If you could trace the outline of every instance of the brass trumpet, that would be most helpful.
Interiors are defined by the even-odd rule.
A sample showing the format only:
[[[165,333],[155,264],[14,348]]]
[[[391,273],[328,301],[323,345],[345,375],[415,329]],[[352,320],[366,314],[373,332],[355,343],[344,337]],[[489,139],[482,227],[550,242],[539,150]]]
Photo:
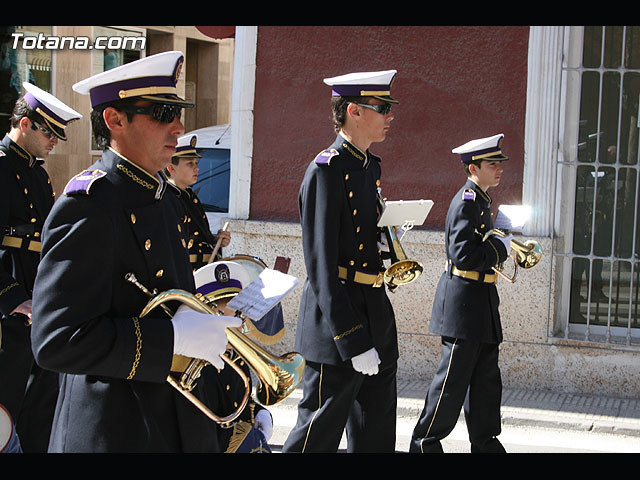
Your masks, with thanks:
[[[423,271],[423,266],[421,262],[409,259],[405,253],[396,233],[396,227],[392,226],[384,226],[383,229],[388,241],[391,260],[391,265],[384,271],[384,281],[390,289],[394,289],[400,285],[405,285],[414,281],[420,276]],[[385,205],[378,188],[377,199],[381,214],[384,209]]]
[[[514,284],[518,271],[518,266],[525,269],[529,269],[538,264],[541,259],[543,254],[542,249],[538,242],[531,239],[521,243],[511,238],[510,243],[512,250],[510,255],[514,262],[514,273],[511,278],[503,272],[503,266],[492,267],[495,272],[510,282]],[[486,241],[492,234],[505,238],[509,235],[502,230],[494,228],[486,232],[483,237],[483,241]]]
[[[301,380],[305,366],[305,360],[299,353],[291,352],[280,357],[276,357],[252,341],[237,328],[227,327],[225,331],[230,345],[255,373],[260,383],[256,389],[258,401],[265,405],[273,405],[283,400],[294,391]],[[191,392],[202,369],[210,362],[178,355],[174,355],[171,371],[183,372],[178,381],[169,374],[167,381],[213,421],[224,426],[237,418],[247,404],[250,393],[249,379],[238,365],[225,355],[220,356],[243,380],[245,391],[242,401],[235,412],[225,417],[217,416]],[[126,280],[136,285],[151,298],[140,314],[140,319],[160,305],[172,318],[173,314],[165,303],[176,300],[199,312],[214,315],[221,315],[208,299],[198,297],[184,290],[174,289],[159,293],[150,291],[138,282],[134,274],[130,273],[125,276]]]

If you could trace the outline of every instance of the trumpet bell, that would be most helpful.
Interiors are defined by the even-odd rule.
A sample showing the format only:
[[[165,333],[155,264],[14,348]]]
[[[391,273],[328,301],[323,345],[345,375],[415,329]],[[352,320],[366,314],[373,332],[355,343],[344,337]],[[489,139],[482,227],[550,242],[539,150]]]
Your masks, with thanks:
[[[238,330],[227,331],[229,341],[237,352],[250,365],[260,383],[256,388],[256,397],[259,403],[268,406],[276,404],[291,394],[301,381],[305,367],[305,358],[297,352],[292,352],[276,357],[260,346],[252,342]]]
[[[516,253],[516,260],[519,266],[525,269],[531,268],[538,264],[542,257],[543,253],[540,244],[534,240],[528,240],[521,244],[521,243],[515,241],[511,241],[512,248]]]
[[[543,254],[542,249],[538,242],[531,239],[521,243],[511,238],[510,245],[512,250],[510,256],[514,262],[514,274],[510,277],[504,273],[502,265],[496,267],[492,267],[495,272],[510,282],[514,284],[518,271],[518,267],[525,269],[531,268],[538,264],[541,259]],[[492,235],[496,235],[505,238],[508,234],[499,229],[494,228],[485,233],[482,240],[484,242]]]
[[[394,263],[384,271],[384,280],[387,285],[391,287],[408,284],[416,280],[422,273],[424,268],[421,262],[409,259],[403,259],[405,260],[400,260]]]

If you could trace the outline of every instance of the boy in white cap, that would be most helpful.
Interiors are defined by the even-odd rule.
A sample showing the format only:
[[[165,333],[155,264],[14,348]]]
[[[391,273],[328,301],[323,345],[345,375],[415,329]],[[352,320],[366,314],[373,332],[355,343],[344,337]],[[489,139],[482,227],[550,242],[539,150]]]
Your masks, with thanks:
[[[0,143],[0,326],[2,338],[0,345],[0,404],[4,404],[17,424],[16,427],[23,452],[46,452],[50,428],[58,390],[57,374],[43,370],[34,363],[30,342],[30,325],[32,313],[32,291],[40,256],[40,236],[44,222],[54,202],[54,194],[47,171],[43,167],[44,161],[60,140],[67,140],[66,127],[72,122],[81,118],[80,114],[49,93],[32,84],[24,82],[25,93],[15,104],[11,119],[11,128]]]
[[[222,369],[224,365],[220,357],[227,345],[224,328],[242,324],[238,318],[199,314],[183,304],[171,318],[161,309],[139,317],[149,299],[142,289],[125,279],[129,272],[150,292],[172,289],[195,290],[194,280],[175,197],[165,194],[166,182],[161,172],[167,166],[184,129],[180,119],[182,107],[194,106],[177,96],[176,85],[183,61],[182,52],[164,52],[109,70],[73,85],[74,91],[91,96],[93,132],[104,151],[102,157],[88,169],[71,179],[48,217],[43,234],[42,259],[34,290],[33,350],[37,361],[45,368],[61,372],[61,388],[49,446],[49,452],[217,452],[216,425],[167,383],[174,355],[203,359]],[[196,397],[203,385],[197,385],[192,392]]]
[[[501,382],[498,364],[498,347],[503,338],[498,308],[499,299],[496,287],[497,275],[491,268],[505,261],[510,251],[510,239],[492,235],[484,242],[484,235],[492,228],[491,199],[486,190],[499,185],[503,171],[502,162],[509,159],[502,152],[503,134],[471,141],[451,151],[459,155],[467,175],[467,182],[453,197],[446,217],[445,234],[446,268],[438,283],[430,319],[430,332],[442,336],[441,362],[431,383],[421,415],[414,429],[409,451],[414,453],[443,452],[441,441],[454,429],[463,406],[472,452],[505,452],[497,437],[501,430],[500,422]]]
[[[217,235],[213,234],[204,208],[197,195],[190,186],[197,182],[199,169],[198,163],[201,156],[197,152],[197,135],[184,135],[178,139],[178,143],[175,154],[171,157],[171,162],[165,170],[174,194],[179,198],[184,208],[185,221],[188,228],[188,234],[187,247],[189,251],[189,258],[194,271],[212,261],[219,259],[221,250],[217,253],[217,259],[209,260],[219,238],[221,242],[220,248],[228,246],[231,239],[230,233],[222,229],[218,230]]]
[[[306,365],[303,381],[303,397],[298,407],[297,423],[284,443],[283,452],[336,452],[346,426],[349,452],[393,452],[395,448],[397,337],[394,313],[382,282],[383,258],[378,248],[380,230],[377,226],[378,211],[377,192],[381,175],[380,159],[369,151],[370,146],[385,139],[394,116],[390,108],[397,103],[390,91],[396,70],[356,73],[325,79],[325,83],[331,86],[334,128],[338,136],[332,145],[318,154],[308,167],[299,194],[303,249],[307,274],[299,310],[295,348],[305,357]]]

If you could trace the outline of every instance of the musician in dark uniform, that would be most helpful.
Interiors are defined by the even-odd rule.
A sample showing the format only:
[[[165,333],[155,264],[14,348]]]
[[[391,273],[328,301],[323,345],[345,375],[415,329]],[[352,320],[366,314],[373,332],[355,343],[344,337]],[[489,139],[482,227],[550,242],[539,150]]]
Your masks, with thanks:
[[[370,144],[384,140],[392,120],[391,104],[399,103],[390,96],[390,86],[397,71],[391,71],[349,74],[324,80],[333,90],[332,107],[337,138],[331,146],[319,153],[307,168],[299,193],[303,249],[307,274],[301,300],[294,348],[306,358],[306,367],[303,380],[303,397],[298,406],[298,420],[283,446],[283,452],[336,452],[346,425],[349,452],[391,452],[395,451],[397,337],[394,313],[386,292],[382,277],[384,269],[379,243],[381,231],[377,226],[378,214],[377,189],[380,185],[381,159],[369,151]]]
[[[269,410],[254,400],[250,392],[246,405],[235,419],[219,425],[218,436],[221,450],[225,453],[271,453],[268,442],[273,432],[273,420]],[[225,305],[250,284],[253,278],[243,265],[233,261],[219,261],[208,264],[195,272],[196,289],[198,293],[215,302],[217,309],[230,315],[236,313]],[[233,368],[226,368],[219,370],[210,365],[202,369],[202,377],[216,376],[215,381],[209,383],[210,387],[204,393],[205,404],[217,405],[216,415],[226,417],[236,414],[247,391],[243,380]],[[226,355],[241,368],[249,379],[251,393],[251,370],[244,360],[229,344]]]
[[[491,214],[491,199],[487,190],[499,184],[503,171],[502,162],[509,159],[501,151],[503,134],[471,141],[451,151],[460,155],[468,177],[467,182],[453,197],[446,217],[445,234],[446,268],[437,285],[430,321],[430,332],[441,336],[441,361],[426,396],[424,408],[413,432],[410,448],[410,452],[442,452],[441,440],[453,430],[463,406],[472,452],[505,452],[497,437],[501,431],[500,410],[502,388],[498,360],[498,347],[502,340],[502,331],[498,307],[499,301],[496,285],[497,275],[491,268],[505,261],[510,251],[510,239],[492,235],[484,241],[484,236],[493,226]]]
[[[230,233],[222,229],[218,230],[217,235],[213,234],[203,206],[198,197],[191,187],[198,180],[198,162],[201,157],[197,152],[197,135],[185,135],[179,139],[176,152],[172,157],[171,162],[165,171],[168,177],[171,190],[181,201],[184,207],[184,222],[187,228],[187,247],[189,251],[189,258],[194,270],[221,258],[221,250],[217,250],[215,260],[209,260],[218,240],[221,240],[220,248],[228,246],[230,242]]]
[[[34,361],[30,341],[30,326],[32,314],[32,291],[40,257],[42,226],[54,202],[54,194],[49,176],[42,164],[60,140],[67,141],[66,126],[82,116],[52,95],[31,84],[24,82],[25,94],[16,102],[11,119],[11,128],[0,144],[0,298],[0,404],[5,405],[15,422],[23,452],[46,452],[58,390],[58,374],[41,369]]]
[[[161,172],[168,165],[180,135],[185,132],[180,117],[183,107],[194,106],[177,97],[176,84],[184,58],[180,52],[164,52],[100,73],[72,86],[77,93],[90,95],[92,124],[97,143],[104,149],[101,159],[69,181],[46,221],[43,233],[42,258],[34,289],[32,340],[36,361],[45,368],[61,372],[61,386],[49,446],[49,452],[219,452],[214,423],[166,381],[174,355],[203,359],[222,369],[224,365],[220,357],[227,345],[225,326],[240,326],[240,320],[220,315],[214,323],[210,315],[199,313],[182,304],[171,317],[158,307],[144,317],[140,314],[149,299],[142,289],[124,278],[130,272],[149,292],[181,289],[194,292],[194,279],[178,217],[178,205],[174,196],[165,194],[166,181]],[[197,396],[202,384],[192,391]],[[178,305],[166,304],[175,311]]]

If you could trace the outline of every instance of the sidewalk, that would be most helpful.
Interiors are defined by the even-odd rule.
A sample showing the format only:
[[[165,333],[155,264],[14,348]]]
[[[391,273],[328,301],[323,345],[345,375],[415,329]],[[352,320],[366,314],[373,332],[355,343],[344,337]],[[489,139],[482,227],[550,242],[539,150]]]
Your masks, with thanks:
[[[613,398],[601,396],[514,389],[503,389],[501,414],[503,425],[533,426],[616,434],[629,436],[640,437],[640,399],[631,399]],[[424,404],[424,398],[429,383],[409,380],[398,380],[398,410],[400,416],[403,409],[410,409],[419,415]]]
[[[600,396],[515,389],[504,389],[501,412],[503,429],[509,426],[513,427],[551,429],[556,431],[615,435],[622,437],[632,437],[640,441],[640,399],[631,399],[611,398]],[[403,430],[402,435],[410,435],[410,431],[405,431],[415,425],[424,405],[424,400],[429,384],[424,381],[406,380],[398,379],[398,401],[397,416],[399,428]],[[296,420],[297,414],[297,405],[303,393],[298,387],[287,399],[269,408],[274,420],[274,433],[271,441],[275,451],[279,451]],[[459,423],[464,422],[462,412]]]

